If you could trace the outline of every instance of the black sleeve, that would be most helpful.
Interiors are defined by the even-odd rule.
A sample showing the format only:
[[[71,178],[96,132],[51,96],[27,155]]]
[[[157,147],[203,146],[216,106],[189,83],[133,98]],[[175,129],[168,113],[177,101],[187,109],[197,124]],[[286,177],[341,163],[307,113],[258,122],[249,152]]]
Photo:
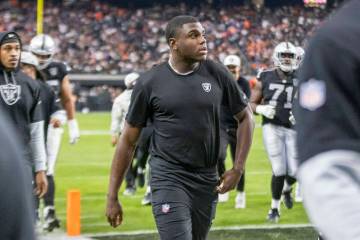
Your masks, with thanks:
[[[51,106],[50,107],[50,115],[59,110],[62,109],[60,99],[58,98],[57,97],[54,91],[50,88],[49,94],[50,98],[50,102]]]
[[[219,76],[222,83],[223,89],[223,96],[222,105],[227,106],[228,106],[232,114],[235,115],[240,112],[247,106],[248,102],[248,100],[246,96],[242,90],[241,90],[231,74],[226,68],[221,65],[220,67],[219,65]]]
[[[61,82],[68,73],[68,68],[64,63],[60,63],[58,64],[59,74],[58,72],[59,76],[59,80],[60,78]]]
[[[38,122],[44,120],[44,117],[42,111],[42,103],[40,95],[40,86],[38,85],[34,85],[32,89],[33,91],[33,97],[34,99],[33,104],[30,110],[30,123],[33,123]]]
[[[128,111],[126,118],[126,120],[131,126],[145,127],[151,111],[150,106],[150,92],[147,85],[145,85],[143,80],[140,77],[136,84],[132,93],[130,105]]]
[[[241,78],[237,81],[241,89],[245,94],[248,99],[250,98],[251,94],[250,86],[248,81],[244,78]]]

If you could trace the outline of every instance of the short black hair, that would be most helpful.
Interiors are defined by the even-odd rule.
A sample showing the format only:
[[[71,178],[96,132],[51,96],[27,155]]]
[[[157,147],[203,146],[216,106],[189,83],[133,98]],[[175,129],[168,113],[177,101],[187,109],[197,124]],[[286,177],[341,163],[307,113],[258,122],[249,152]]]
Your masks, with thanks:
[[[176,36],[177,30],[183,26],[184,24],[191,23],[195,23],[200,21],[196,18],[192,16],[186,15],[180,15],[171,19],[168,23],[166,27],[165,32],[166,40],[168,44],[170,43],[169,40],[170,38],[174,38]]]

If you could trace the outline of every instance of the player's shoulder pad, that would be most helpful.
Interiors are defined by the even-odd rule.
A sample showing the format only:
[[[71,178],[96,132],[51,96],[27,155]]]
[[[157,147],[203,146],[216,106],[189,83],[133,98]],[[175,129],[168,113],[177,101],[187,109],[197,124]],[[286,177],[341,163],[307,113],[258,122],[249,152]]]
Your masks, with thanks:
[[[260,68],[257,73],[256,77],[259,81],[265,74],[267,74],[274,71],[275,69],[276,68],[263,69],[265,68]]]

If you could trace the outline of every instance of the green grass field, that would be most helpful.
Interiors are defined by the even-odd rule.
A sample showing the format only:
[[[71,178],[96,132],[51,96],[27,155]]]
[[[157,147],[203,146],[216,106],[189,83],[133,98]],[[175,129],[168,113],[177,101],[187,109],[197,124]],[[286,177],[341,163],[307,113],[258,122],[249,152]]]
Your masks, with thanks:
[[[116,229],[109,227],[104,216],[105,210],[105,204],[109,172],[114,149],[110,144],[110,136],[107,132],[110,124],[110,113],[92,113],[86,115],[78,114],[78,120],[82,134],[80,142],[73,146],[68,144],[67,128],[65,132],[60,154],[56,168],[56,202],[58,214],[62,221],[62,226],[65,226],[66,212],[66,195],[68,190],[77,189],[81,190],[81,225],[82,232],[87,234],[94,233],[117,232],[143,230],[154,230],[155,226],[150,207],[143,207],[140,203],[144,193],[144,189],[139,189],[135,196],[131,197],[120,196],[124,211],[124,220],[123,225]],[[252,149],[246,167],[246,185],[247,205],[246,209],[240,210],[234,209],[234,203],[235,191],[231,192],[229,202],[218,205],[214,227],[267,224],[265,219],[269,208],[271,199],[270,186],[271,171],[262,142],[261,133],[261,128],[257,127],[255,133]],[[292,224],[309,223],[301,204],[295,204],[293,209],[289,211],[282,206],[280,224]],[[231,166],[229,158],[227,164]]]

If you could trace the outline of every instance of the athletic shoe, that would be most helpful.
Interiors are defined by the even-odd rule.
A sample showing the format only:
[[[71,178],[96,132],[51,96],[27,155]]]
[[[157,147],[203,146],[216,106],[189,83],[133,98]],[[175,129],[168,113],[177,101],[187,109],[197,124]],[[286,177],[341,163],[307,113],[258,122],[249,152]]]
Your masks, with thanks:
[[[51,232],[56,228],[60,228],[60,222],[57,218],[55,213],[55,209],[52,207],[46,207],[44,210],[44,219],[43,230],[46,231]]]
[[[280,219],[280,215],[278,209],[274,208],[272,209],[270,209],[267,217],[267,220],[272,223],[278,223],[279,219]]]
[[[127,187],[123,193],[123,195],[128,196],[133,196],[135,194],[136,190],[136,188],[132,187]]]
[[[295,190],[295,202],[302,202],[303,200],[301,192],[301,189],[299,183],[297,183]]]
[[[291,195],[291,189],[288,191],[284,191],[283,194],[283,199],[284,205],[285,205],[287,209],[292,209],[293,207],[293,199]]]
[[[235,208],[238,209],[244,209],[246,206],[246,201],[245,192],[238,192],[235,199]]]
[[[219,203],[226,202],[229,200],[229,193],[227,192],[223,194],[218,194],[218,201]]]
[[[146,205],[151,205],[151,192],[147,192],[141,202],[141,204],[145,206]]]

